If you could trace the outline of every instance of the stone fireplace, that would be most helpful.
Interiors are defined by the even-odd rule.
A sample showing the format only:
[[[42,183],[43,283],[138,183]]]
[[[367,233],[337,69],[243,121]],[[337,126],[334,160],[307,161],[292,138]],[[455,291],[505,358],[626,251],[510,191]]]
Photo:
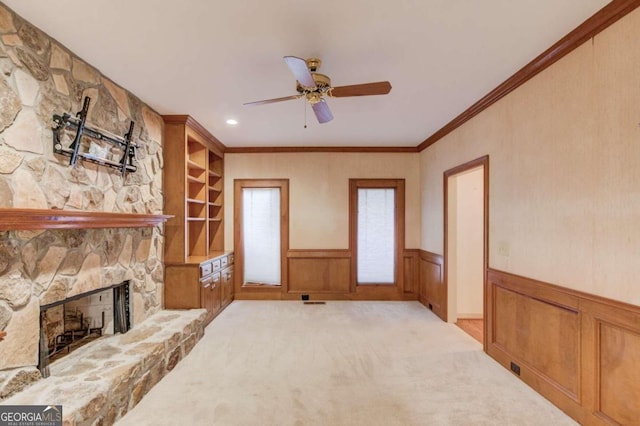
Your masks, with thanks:
[[[203,333],[204,311],[162,311],[164,282],[164,228],[159,222],[122,225],[121,216],[161,215],[163,206],[163,122],[160,116],[129,91],[121,87],[52,38],[0,3],[0,332],[0,404],[28,404],[63,405],[64,424],[111,424],[125,413],[191,350]],[[132,120],[135,124],[132,140],[136,145],[136,171],[125,176],[112,169],[81,161],[70,167],[69,158],[53,153],[52,115],[81,111],[84,97],[92,98],[87,117],[88,124],[116,135],[125,135]],[[50,311],[52,337],[43,337],[43,348],[70,329],[59,323],[69,311],[75,328],[111,331],[117,315],[110,322],[107,308],[100,307],[103,291],[124,282],[128,282],[130,331],[96,339],[49,365],[50,377],[42,379],[40,369],[41,311]],[[51,215],[79,213],[62,225],[54,220],[48,226],[10,227],[7,223],[15,223],[16,212],[44,211]],[[80,306],[79,297],[85,293],[96,299],[98,307]],[[87,226],[83,214],[102,215],[100,224]],[[69,300],[68,308],[55,308]]]
[[[50,312],[52,323],[47,326],[53,334],[61,334],[58,323],[62,318],[61,303],[69,301],[71,309],[82,312],[79,307],[81,295],[95,296],[106,290],[113,292],[112,286],[127,282],[129,304],[129,322],[133,328],[162,308],[163,265],[160,260],[162,253],[162,237],[160,228],[114,228],[110,229],[76,229],[33,231],[12,231],[0,232],[0,328],[8,333],[0,345],[0,400],[9,396],[25,386],[40,378],[40,330],[41,312]],[[85,310],[83,321],[91,317],[91,321],[88,325],[95,329],[102,316]],[[105,320],[108,324],[108,315],[113,316],[113,308],[105,310]]]
[[[0,231],[0,265],[7,265],[0,273],[0,310],[9,320],[3,327],[7,334],[0,344],[0,404],[19,405],[63,405],[64,424],[112,424],[140,401],[144,395],[192,349],[204,333],[205,310],[175,311],[162,310],[163,264],[159,259],[162,253],[162,228],[141,228],[74,229],[33,231]],[[41,357],[62,336],[75,333],[80,337],[74,350],[60,359],[51,360],[48,369]],[[67,348],[61,346],[58,352],[65,352]]]
[[[0,209],[38,209],[105,213],[162,214],[163,124],[161,117],[133,94],[118,85],[59,43],[0,3]],[[0,342],[0,401],[39,380],[40,307],[128,281],[130,290],[130,320],[133,328],[162,309],[164,270],[163,261],[164,231],[162,226],[116,228],[108,227],[92,229],[11,229],[0,231],[0,330],[7,334]],[[92,98],[87,121],[93,126],[118,135],[126,132],[131,121],[135,122],[133,140],[138,146],[136,153],[137,171],[124,177],[115,170],[88,163],[69,164],[69,158],[54,154],[52,124],[53,114],[74,113],[80,110],[85,96]],[[5,218],[0,213],[0,226]]]

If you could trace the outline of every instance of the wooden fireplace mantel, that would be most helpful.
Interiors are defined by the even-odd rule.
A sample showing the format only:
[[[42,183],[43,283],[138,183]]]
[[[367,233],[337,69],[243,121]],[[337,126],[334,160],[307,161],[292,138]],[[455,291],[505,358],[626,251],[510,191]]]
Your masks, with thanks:
[[[0,231],[19,230],[60,229],[116,228],[152,227],[161,224],[174,216],[168,215],[159,215],[101,212],[73,211],[69,210],[0,208]]]

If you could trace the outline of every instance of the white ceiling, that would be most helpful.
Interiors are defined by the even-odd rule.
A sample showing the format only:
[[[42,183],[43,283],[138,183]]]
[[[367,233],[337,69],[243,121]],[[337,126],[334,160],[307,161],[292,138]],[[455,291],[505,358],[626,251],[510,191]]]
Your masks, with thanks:
[[[416,146],[608,3],[610,0],[314,0],[55,0],[3,0],[7,5],[163,114],[190,114],[227,146]],[[242,107],[242,103],[295,94],[295,80],[282,59],[286,55],[321,58],[323,63],[319,71],[330,76],[334,86],[389,80],[394,88],[388,96],[327,99],[335,119],[327,124],[318,125],[310,108],[307,112],[308,129],[304,129],[304,99],[253,107]],[[233,117],[240,123],[232,128],[224,122]]]

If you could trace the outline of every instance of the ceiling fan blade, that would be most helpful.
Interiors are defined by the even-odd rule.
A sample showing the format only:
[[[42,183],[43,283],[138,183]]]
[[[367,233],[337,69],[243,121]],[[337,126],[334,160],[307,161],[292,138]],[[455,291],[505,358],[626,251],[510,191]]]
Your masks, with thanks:
[[[322,124],[331,121],[333,117],[328,105],[324,100],[322,100],[314,104],[312,104],[312,108],[314,112],[319,123]]]
[[[353,85],[335,87],[329,92],[330,96],[337,97],[363,96],[388,94],[392,87],[389,81],[383,81],[381,82],[377,82]]]
[[[313,88],[317,86],[306,63],[304,59],[293,56],[285,56],[284,59],[285,62],[299,83],[306,87]]]
[[[270,99],[252,102],[242,104],[245,106],[254,106],[268,104],[273,103],[290,100],[298,99],[304,95],[292,95],[292,96]]]

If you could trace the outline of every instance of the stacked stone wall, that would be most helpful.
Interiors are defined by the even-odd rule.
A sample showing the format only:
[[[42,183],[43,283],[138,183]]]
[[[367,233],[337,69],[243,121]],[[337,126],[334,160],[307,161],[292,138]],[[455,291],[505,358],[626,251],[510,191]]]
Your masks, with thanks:
[[[54,209],[151,214],[161,214],[163,205],[162,184],[162,142],[163,126],[161,117],[134,95],[121,87],[41,31],[0,3],[0,208]],[[156,228],[28,231],[0,231],[0,330],[8,333],[0,343],[0,400],[36,378],[40,306],[77,294],[128,280],[132,281],[133,327],[161,309],[163,289],[163,227]],[[52,114],[75,113],[80,110],[85,96],[92,98],[87,123],[118,135],[125,135],[131,120],[135,121],[133,140],[137,145],[137,171],[123,178],[117,170],[83,162],[70,167],[68,157],[53,154]]]

